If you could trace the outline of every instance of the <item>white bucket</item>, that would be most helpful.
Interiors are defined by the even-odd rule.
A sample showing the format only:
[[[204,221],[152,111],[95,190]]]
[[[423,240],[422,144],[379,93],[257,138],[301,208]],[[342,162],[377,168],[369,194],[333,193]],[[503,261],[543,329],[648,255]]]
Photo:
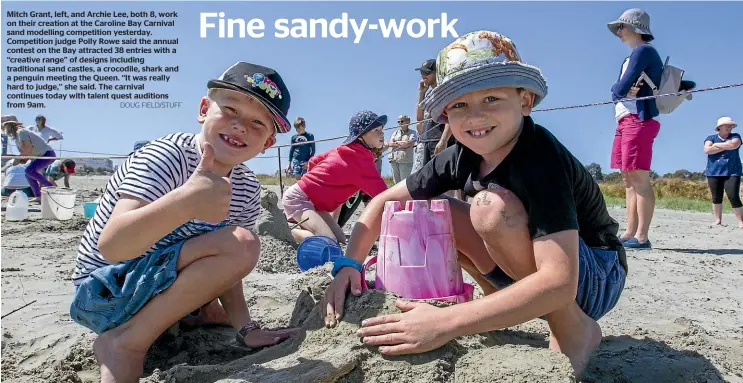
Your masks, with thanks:
[[[73,217],[76,197],[76,193],[74,190],[54,187],[45,187],[41,189],[41,212],[42,218],[47,219],[68,220]]]
[[[5,216],[7,221],[19,221],[23,220],[27,217],[28,213],[28,197],[23,191],[17,190],[10,195],[6,208],[6,214]]]

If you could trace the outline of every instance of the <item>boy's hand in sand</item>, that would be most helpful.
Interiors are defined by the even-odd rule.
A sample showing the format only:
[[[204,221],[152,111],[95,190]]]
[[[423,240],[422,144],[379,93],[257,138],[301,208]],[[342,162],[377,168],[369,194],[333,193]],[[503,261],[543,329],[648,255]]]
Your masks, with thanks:
[[[350,285],[353,296],[361,296],[361,273],[352,267],[344,267],[338,271],[335,277],[327,288],[322,303],[323,310],[322,314],[327,328],[335,327],[338,321],[342,318],[346,293]]]
[[[421,353],[437,349],[456,337],[456,334],[451,327],[451,316],[448,310],[440,308],[424,303],[403,301],[398,299],[395,304],[404,313],[387,315],[367,319],[363,321],[357,335],[362,338],[363,343],[372,346],[380,346],[379,351],[384,355],[400,355]]]
[[[275,345],[297,333],[299,329],[293,328],[289,329],[277,330],[270,330],[258,329],[250,332],[245,336],[244,341],[245,345],[252,348],[256,348]]]
[[[215,156],[214,149],[211,144],[204,142],[202,145],[202,159],[192,175],[183,186],[183,190],[187,193],[187,203],[183,205],[190,208],[192,218],[208,222],[220,222],[228,217],[232,195],[232,188],[228,177],[223,177],[214,172],[215,163]]]

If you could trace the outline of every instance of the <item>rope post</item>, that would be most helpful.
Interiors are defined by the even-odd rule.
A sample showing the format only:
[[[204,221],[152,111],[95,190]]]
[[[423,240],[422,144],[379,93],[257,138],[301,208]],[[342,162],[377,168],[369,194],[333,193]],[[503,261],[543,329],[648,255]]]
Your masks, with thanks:
[[[277,147],[277,153],[279,169],[278,173],[279,173],[280,194],[281,197],[283,197],[283,190],[284,192],[283,183],[283,179],[282,172],[283,174],[283,169],[281,161],[281,154],[280,147]]]

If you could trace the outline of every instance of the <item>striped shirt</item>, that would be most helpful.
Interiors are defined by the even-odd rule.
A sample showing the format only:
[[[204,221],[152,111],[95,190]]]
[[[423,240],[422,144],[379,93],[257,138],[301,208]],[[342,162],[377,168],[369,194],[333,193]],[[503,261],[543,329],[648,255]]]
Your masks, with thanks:
[[[196,134],[180,133],[169,135],[150,142],[130,155],[111,177],[100,200],[94,216],[88,224],[83,235],[78,251],[73,283],[78,286],[93,270],[109,265],[99,251],[97,245],[99,237],[122,193],[152,202],[184,184],[195,170],[200,161],[201,156]],[[232,191],[229,217],[217,225],[197,220],[189,221],[177,228],[153,245],[143,256],[148,255],[157,250],[229,225],[241,226],[252,231],[261,212],[260,201],[260,184],[254,173],[246,165],[238,164],[232,170],[230,176]]]

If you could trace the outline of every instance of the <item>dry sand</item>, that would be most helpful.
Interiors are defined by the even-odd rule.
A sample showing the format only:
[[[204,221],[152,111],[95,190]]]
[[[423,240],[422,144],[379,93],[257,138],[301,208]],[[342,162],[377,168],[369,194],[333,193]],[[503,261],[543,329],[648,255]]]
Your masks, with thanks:
[[[262,257],[255,271],[244,280],[244,289],[253,315],[268,327],[301,326],[302,332],[282,344],[261,350],[250,350],[236,344],[232,330],[221,327],[163,334],[146,358],[144,382],[518,382],[568,382],[573,380],[568,359],[547,349],[548,327],[540,319],[500,331],[460,338],[435,351],[421,355],[386,358],[360,342],[354,333],[362,319],[395,311],[393,295],[373,291],[348,299],[344,321],[335,329],[323,329],[315,303],[329,280],[328,270],[320,268],[301,274],[294,263],[294,247],[262,234]],[[736,227],[732,216],[723,217],[728,226],[717,227],[710,225],[711,214],[659,211],[655,215],[652,234],[655,250],[628,252],[630,271],[624,294],[615,310],[600,321],[605,338],[586,369],[585,382],[743,382],[743,249],[743,231]],[[71,321],[68,312],[74,289],[70,279],[79,238],[86,223],[80,206],[75,219],[64,222],[41,220],[37,211],[25,222],[2,222],[2,315],[32,301],[36,302],[2,319],[2,379],[11,382],[95,382],[99,373],[90,347],[95,335]],[[73,177],[72,184],[83,195],[77,202],[93,199],[105,184],[106,177]],[[624,223],[624,209],[611,209],[612,216]]]

